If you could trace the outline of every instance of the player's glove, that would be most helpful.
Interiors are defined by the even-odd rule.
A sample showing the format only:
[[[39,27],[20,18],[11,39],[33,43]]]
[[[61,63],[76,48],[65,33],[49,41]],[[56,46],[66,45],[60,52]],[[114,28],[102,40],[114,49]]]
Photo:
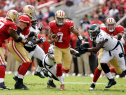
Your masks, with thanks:
[[[22,42],[27,43],[27,38],[26,40],[25,36],[20,33],[20,37],[22,37]]]
[[[39,29],[41,31],[43,26],[44,25],[40,23],[38,27],[38,31]]]
[[[29,47],[33,47],[34,45],[31,41],[27,41],[25,45],[25,46]]]
[[[38,43],[42,43],[46,41],[46,38],[45,37],[41,37],[37,42]]]
[[[83,54],[89,50],[83,46],[85,45],[82,45],[75,48],[75,51],[76,49],[79,53],[78,55],[77,53],[77,56],[81,56],[79,55]],[[76,56],[76,55],[75,55],[75,56]]]

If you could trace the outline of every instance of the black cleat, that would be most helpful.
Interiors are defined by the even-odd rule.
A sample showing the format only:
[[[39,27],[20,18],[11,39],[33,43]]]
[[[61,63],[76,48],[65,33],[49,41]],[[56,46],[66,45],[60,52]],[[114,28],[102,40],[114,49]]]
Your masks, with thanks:
[[[15,89],[20,89],[25,90],[29,90],[29,88],[22,83],[20,83],[16,82],[15,87]]]
[[[45,77],[42,71],[39,72],[35,71],[34,74],[35,75],[40,77],[41,78],[45,78]]]
[[[17,76],[13,76],[13,79],[17,82],[18,81],[18,77]]]
[[[42,71],[46,77],[50,76],[48,74],[48,69],[47,71],[44,67],[42,70]]]
[[[57,87],[53,82],[53,80],[49,80],[47,83],[47,87],[50,88],[50,87],[57,88]]]
[[[92,83],[89,89],[91,90],[95,88],[95,84],[93,83]]]
[[[116,84],[116,81],[113,79],[109,79],[109,83],[108,84],[105,88],[110,88],[111,86]]]
[[[0,84],[0,90],[13,90],[10,88],[5,86],[4,82],[3,82],[1,83]]]

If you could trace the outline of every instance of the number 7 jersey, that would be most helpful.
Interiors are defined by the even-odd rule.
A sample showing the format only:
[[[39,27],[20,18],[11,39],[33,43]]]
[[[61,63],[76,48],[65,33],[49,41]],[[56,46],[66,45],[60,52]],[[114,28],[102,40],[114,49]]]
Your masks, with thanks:
[[[49,25],[51,33],[52,31],[55,35],[56,33],[58,37],[58,42],[55,42],[55,46],[59,47],[60,48],[66,48],[70,47],[70,33],[71,35],[70,29],[74,27],[74,25],[73,21],[69,20],[66,19],[64,25],[60,26],[62,27],[57,27],[56,21],[55,20],[50,22]]]

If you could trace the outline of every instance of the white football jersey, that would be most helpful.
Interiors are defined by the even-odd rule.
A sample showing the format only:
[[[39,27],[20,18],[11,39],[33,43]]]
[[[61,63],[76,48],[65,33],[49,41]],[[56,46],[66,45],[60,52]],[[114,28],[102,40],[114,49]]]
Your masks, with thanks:
[[[46,64],[52,66],[56,64],[55,60],[52,59],[48,57],[48,55],[47,53],[44,59],[44,64],[46,61]],[[54,55],[53,53],[52,55]]]
[[[116,45],[118,41],[118,40],[106,33],[105,31],[101,30],[99,31],[101,32],[97,35],[96,40],[97,45],[98,43],[102,43],[104,40],[108,39],[107,43],[106,41],[105,44],[103,45],[103,49],[109,51],[107,50],[112,50]]]

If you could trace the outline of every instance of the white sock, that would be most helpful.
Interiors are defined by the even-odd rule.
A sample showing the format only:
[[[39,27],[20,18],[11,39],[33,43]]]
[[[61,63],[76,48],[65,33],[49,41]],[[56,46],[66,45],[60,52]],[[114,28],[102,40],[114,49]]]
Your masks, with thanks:
[[[0,78],[0,83],[4,82],[4,78]]]
[[[94,84],[96,84],[96,82],[91,82]]]
[[[18,74],[18,78],[23,79],[24,76],[20,74]]]
[[[14,76],[18,76],[18,71],[16,71]]]
[[[40,72],[42,68],[41,66],[40,68],[39,64],[36,70],[38,72]]]
[[[58,78],[60,82],[60,84],[64,84],[64,77],[62,76],[60,77],[58,77]]]
[[[109,78],[107,79],[113,79],[113,77],[111,73],[111,72],[107,73],[106,72],[106,76]]]

